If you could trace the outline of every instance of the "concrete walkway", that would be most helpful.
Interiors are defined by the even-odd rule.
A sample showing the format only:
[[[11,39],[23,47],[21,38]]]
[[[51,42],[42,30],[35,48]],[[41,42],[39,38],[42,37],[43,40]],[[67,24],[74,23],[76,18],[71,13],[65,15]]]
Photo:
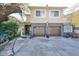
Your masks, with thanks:
[[[35,37],[31,39],[27,38],[23,39],[25,38],[18,38],[18,39],[15,45],[15,49],[14,49],[16,53],[15,52],[15,56],[79,56],[79,41],[74,38],[75,39],[60,37],[52,37],[48,38],[42,37]],[[10,54],[11,49],[10,51],[10,46],[13,46],[11,44],[13,43],[9,44],[7,45],[9,46],[5,46],[7,47],[3,50],[5,51],[2,51],[2,53],[0,55],[4,55],[3,56]]]

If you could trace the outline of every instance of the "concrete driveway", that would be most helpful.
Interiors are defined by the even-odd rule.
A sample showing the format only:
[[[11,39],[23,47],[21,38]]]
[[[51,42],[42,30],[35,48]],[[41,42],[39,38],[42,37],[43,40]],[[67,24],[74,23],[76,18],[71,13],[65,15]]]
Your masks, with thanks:
[[[35,37],[31,39],[27,38],[29,39],[25,39],[23,47],[14,55],[19,56],[79,56],[79,41],[77,40],[76,42],[76,39],[67,38],[61,37],[52,37],[48,38],[42,37]]]

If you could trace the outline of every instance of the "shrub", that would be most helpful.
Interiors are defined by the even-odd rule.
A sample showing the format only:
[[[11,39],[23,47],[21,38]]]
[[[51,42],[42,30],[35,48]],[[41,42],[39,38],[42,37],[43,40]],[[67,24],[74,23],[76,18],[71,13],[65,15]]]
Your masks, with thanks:
[[[14,21],[14,19],[10,19],[7,21],[0,22],[0,32],[4,32],[6,35],[5,39],[7,40],[8,38],[9,41],[13,39],[14,38],[19,35],[18,30],[19,26],[16,22],[16,18]]]

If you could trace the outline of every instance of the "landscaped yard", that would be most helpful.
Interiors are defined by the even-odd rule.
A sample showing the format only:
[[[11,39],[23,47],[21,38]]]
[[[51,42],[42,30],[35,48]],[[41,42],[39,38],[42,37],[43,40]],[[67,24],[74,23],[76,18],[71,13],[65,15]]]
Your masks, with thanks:
[[[8,17],[7,20],[8,21],[4,21],[0,22],[0,53],[2,51],[6,44],[10,41],[14,39],[14,38],[19,36],[19,34],[18,30],[19,26],[16,22],[16,18],[12,17]]]

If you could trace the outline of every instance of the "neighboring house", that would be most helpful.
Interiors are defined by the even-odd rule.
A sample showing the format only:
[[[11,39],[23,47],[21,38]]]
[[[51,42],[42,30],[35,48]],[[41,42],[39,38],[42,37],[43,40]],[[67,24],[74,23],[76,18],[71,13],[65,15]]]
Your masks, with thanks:
[[[68,17],[66,18],[70,20],[72,25],[73,25],[74,31],[77,33],[79,33],[79,4],[75,4],[75,5],[71,7],[66,9],[65,12],[65,16]]]
[[[36,36],[58,36],[63,35],[64,31],[64,25],[69,23],[70,22],[66,19],[68,18],[65,18],[63,12],[66,7],[56,7],[45,5],[47,6],[29,6],[29,8],[31,13],[28,17],[27,15],[27,23],[31,25],[30,26],[31,35]]]

